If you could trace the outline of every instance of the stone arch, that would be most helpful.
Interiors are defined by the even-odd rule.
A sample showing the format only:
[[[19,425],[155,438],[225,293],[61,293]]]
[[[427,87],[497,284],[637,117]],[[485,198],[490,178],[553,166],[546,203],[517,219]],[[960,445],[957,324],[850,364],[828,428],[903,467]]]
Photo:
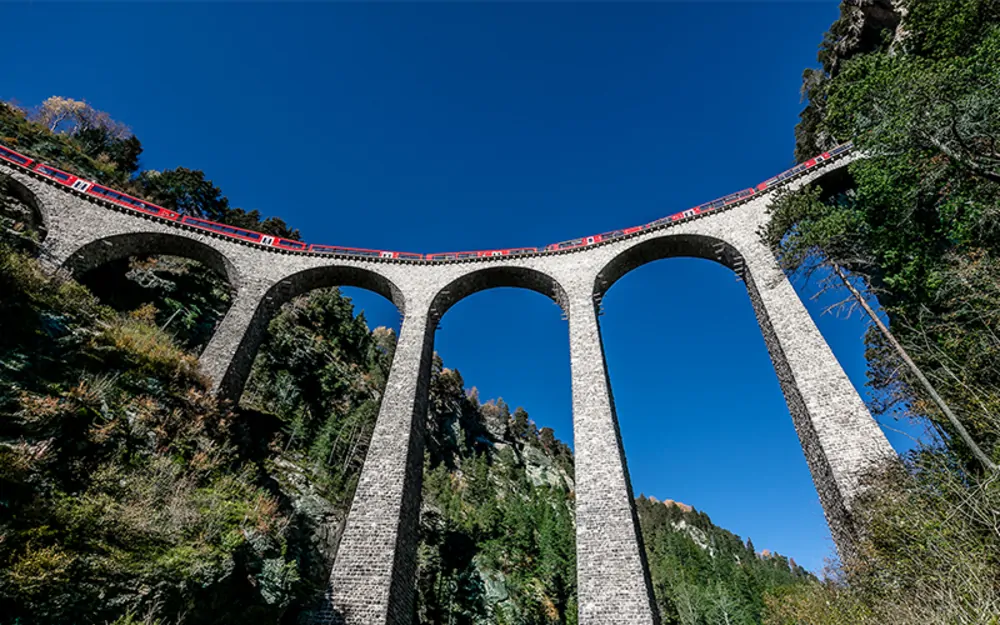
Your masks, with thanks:
[[[692,257],[714,261],[732,270],[744,279],[744,255],[730,242],[711,236],[696,234],[676,234],[648,239],[628,248],[613,258],[601,268],[597,275],[593,288],[593,293],[596,298],[602,298],[613,284],[630,272],[646,264],[659,260],[678,257]]]
[[[463,299],[478,292],[494,288],[505,287],[523,288],[537,292],[551,299],[562,308],[565,313],[568,309],[568,299],[565,290],[558,280],[550,275],[536,269],[514,266],[496,266],[481,269],[464,274],[455,279],[436,293],[430,307],[431,327],[436,327],[437,323],[451,307]]]
[[[815,186],[820,188],[821,192],[824,197],[829,197],[848,190],[854,188],[855,184],[854,179],[849,166],[854,159],[841,161],[838,163],[825,167],[814,173],[803,186]]]
[[[105,237],[86,243],[70,254],[63,265],[78,277],[104,264],[134,256],[164,255],[183,257],[198,261],[204,264],[228,281],[232,289],[238,291],[244,278],[229,258],[213,246],[193,238],[179,234],[156,232],[136,232]]]
[[[406,304],[402,290],[390,279],[379,273],[370,269],[348,265],[335,265],[311,268],[292,274],[281,279],[266,292],[265,299],[276,303],[274,310],[294,298],[313,290],[338,286],[357,287],[379,294],[389,300],[397,307],[401,314],[405,314]]]
[[[240,294],[216,333],[202,358],[203,366],[214,380],[221,395],[237,402],[242,393],[270,321],[284,303],[312,290],[337,286],[357,287],[379,294],[392,302],[401,314],[405,314],[406,302],[402,291],[392,280],[370,269],[349,265],[334,265],[310,268],[285,276],[267,288]]]
[[[17,200],[27,206],[33,213],[39,226],[40,241],[44,241],[50,228],[50,212],[42,199],[33,191],[24,182],[19,176],[9,175],[6,178],[6,191]]]
[[[593,286],[593,294],[598,301],[617,280],[642,265],[665,258],[692,257],[715,261],[731,269],[743,280],[787,405],[832,535],[842,558],[851,555],[857,530],[851,511],[851,503],[861,489],[860,478],[870,467],[895,456],[883,433],[812,320],[804,305],[764,244],[753,231],[735,236],[735,242],[704,234],[667,235],[643,241],[621,252],[604,265],[598,273]]]

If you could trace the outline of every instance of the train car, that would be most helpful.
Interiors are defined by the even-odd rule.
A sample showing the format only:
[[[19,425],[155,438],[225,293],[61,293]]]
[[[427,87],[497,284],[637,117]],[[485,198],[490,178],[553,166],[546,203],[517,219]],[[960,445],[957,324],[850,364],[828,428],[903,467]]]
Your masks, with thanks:
[[[24,167],[29,167],[35,161],[10,149],[0,145],[0,158]]]
[[[479,257],[500,257],[520,254],[537,252],[537,248],[508,248],[510,249],[488,250],[474,252]]]
[[[500,257],[524,254],[537,253],[539,249],[532,247],[523,247],[519,248],[511,248],[495,250],[488,250],[457,252],[436,253],[425,255],[426,260],[434,260],[438,261],[451,260],[457,260],[471,258]]]
[[[548,245],[544,249],[544,251],[556,251],[586,246],[610,240],[617,237],[624,236],[640,231],[649,227],[654,224],[645,224],[647,225],[629,227],[617,230],[609,231],[603,233]]]
[[[600,241],[606,241],[610,239],[631,234],[639,231],[643,229],[643,226],[637,226],[605,232],[594,238]]]
[[[548,245],[544,249],[547,251],[557,251],[582,247],[595,244],[601,242],[603,239],[602,235],[593,235],[587,237],[579,238]]]
[[[647,229],[662,225],[671,223],[680,218],[676,215],[681,215],[679,214],[670,215],[660,218],[651,222],[643,227]]]
[[[848,142],[836,147],[829,152],[830,156],[833,157],[839,156],[841,154],[850,151],[853,147],[853,142]]]
[[[36,172],[75,190],[134,210],[172,220],[176,220],[179,215],[175,212],[113,190],[39,162],[31,168]]]
[[[59,183],[82,192],[88,191],[93,183],[73,175],[40,162],[36,162],[32,170]]]
[[[764,181],[756,186],[757,193],[773,187],[821,163],[831,159],[840,154],[850,149],[850,145],[846,144],[806,161],[790,169]]]
[[[316,244],[312,244],[308,246],[308,251],[316,253],[325,254],[349,255],[375,258],[394,259],[417,260],[424,260],[424,255],[416,253],[375,250],[328,245]]]
[[[505,253],[502,255],[514,255],[529,254],[533,254],[538,252],[538,248],[534,247],[521,247],[519,248],[513,248],[502,250]]]
[[[85,189],[77,189],[82,190],[88,194],[123,206],[149,214],[172,220],[177,220],[180,215],[176,212],[113,190],[94,183],[88,183],[89,187]]]
[[[299,241],[281,238],[282,237],[273,237],[273,242],[270,244],[276,247],[293,251],[307,251],[309,244]]]
[[[477,258],[483,252],[469,251],[464,252],[450,252],[429,254],[425,256],[427,260],[443,261],[448,260],[457,260],[471,258]]]
[[[728,205],[747,199],[755,194],[755,190],[753,188],[749,188],[729,195],[722,198],[724,205]]]
[[[236,227],[218,223],[203,219],[186,215],[180,218],[180,222],[193,227],[213,232],[225,236],[257,243],[272,244],[274,237],[268,237],[261,233]],[[272,240],[267,241],[265,237]]]

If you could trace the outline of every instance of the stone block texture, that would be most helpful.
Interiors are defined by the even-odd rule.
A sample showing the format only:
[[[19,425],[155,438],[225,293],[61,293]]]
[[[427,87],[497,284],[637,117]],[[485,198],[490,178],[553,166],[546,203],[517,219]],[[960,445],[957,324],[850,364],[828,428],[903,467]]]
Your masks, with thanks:
[[[655,625],[660,622],[654,605],[641,537],[609,379],[607,373],[596,308],[590,293],[582,292],[570,300],[569,326],[575,457],[577,560],[580,623],[628,623],[638,625]]]
[[[854,529],[850,507],[861,486],[860,476],[874,464],[892,460],[894,452],[757,232],[767,221],[767,193],[724,210],[582,249],[549,254],[440,263],[353,258],[290,252],[229,239],[180,224],[142,215],[69,190],[37,175],[9,165],[0,165],[0,172],[13,178],[17,193],[40,213],[46,234],[41,255],[47,264],[79,274],[115,259],[138,255],[169,254],[199,259],[228,280],[235,293],[231,307],[200,360],[220,395],[238,401],[270,319],[285,301],[310,290],[330,286],[356,286],[378,292],[395,303],[404,319],[380,412],[324,600],[314,622],[350,625],[410,625],[414,608],[416,552],[423,448],[422,425],[426,414],[434,332],[441,318],[453,304],[477,291],[499,287],[526,287],[551,297],[568,317],[576,455],[577,565],[580,625],[658,624],[605,360],[596,306],[615,281],[644,263],[675,256],[705,257],[729,267],[744,280],[836,544],[843,555],[850,554]],[[791,185],[829,182],[850,158],[833,161]]]

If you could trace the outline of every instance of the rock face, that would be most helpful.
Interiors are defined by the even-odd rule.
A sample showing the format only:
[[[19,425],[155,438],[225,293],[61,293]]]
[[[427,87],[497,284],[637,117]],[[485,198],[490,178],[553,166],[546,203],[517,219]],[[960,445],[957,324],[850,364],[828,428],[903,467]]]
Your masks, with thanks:
[[[554,488],[564,488],[568,490],[573,490],[574,484],[572,477],[554,462],[552,458],[534,446],[526,446],[523,450],[521,456],[528,477],[534,485],[539,486],[545,485]]]
[[[686,512],[691,512],[694,508],[692,506],[679,502],[668,499],[664,500],[663,504],[667,506],[674,506]]]
[[[294,512],[291,533],[301,552],[300,570],[302,577],[311,580],[325,580],[333,563],[343,530],[347,511],[337,507],[318,493],[310,478],[298,465],[278,457],[273,463],[273,475],[280,485],[282,493],[287,497]]]
[[[826,69],[831,75],[835,75],[843,62],[859,54],[870,52],[877,49],[883,45],[883,33],[888,30],[891,34],[890,46],[895,46],[906,34],[901,24],[906,12],[902,0],[844,0],[841,9],[841,17],[830,32],[838,37],[830,46],[831,55],[826,59]]]
[[[859,55],[872,52],[888,44],[890,51],[905,38],[904,20],[906,11],[903,0],[843,0],[840,9],[841,16],[831,27],[821,47],[818,57],[823,69],[807,69],[803,76],[803,94],[808,95],[808,104],[800,115],[801,120],[796,129],[796,146],[795,155],[798,160],[806,160],[843,142],[846,138],[832,136],[821,122],[826,117],[824,89],[826,84],[840,72],[845,62]]]

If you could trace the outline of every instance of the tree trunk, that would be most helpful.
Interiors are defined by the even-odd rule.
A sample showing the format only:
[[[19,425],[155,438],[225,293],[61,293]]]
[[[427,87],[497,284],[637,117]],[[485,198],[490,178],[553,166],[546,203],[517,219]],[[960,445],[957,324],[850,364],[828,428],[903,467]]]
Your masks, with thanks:
[[[861,292],[850,282],[843,269],[837,264],[833,262],[833,269],[849,291],[910,370],[927,392],[978,460],[991,471],[996,472],[1000,469],[979,447],[945,401],[911,358],[903,347],[869,304]]]

